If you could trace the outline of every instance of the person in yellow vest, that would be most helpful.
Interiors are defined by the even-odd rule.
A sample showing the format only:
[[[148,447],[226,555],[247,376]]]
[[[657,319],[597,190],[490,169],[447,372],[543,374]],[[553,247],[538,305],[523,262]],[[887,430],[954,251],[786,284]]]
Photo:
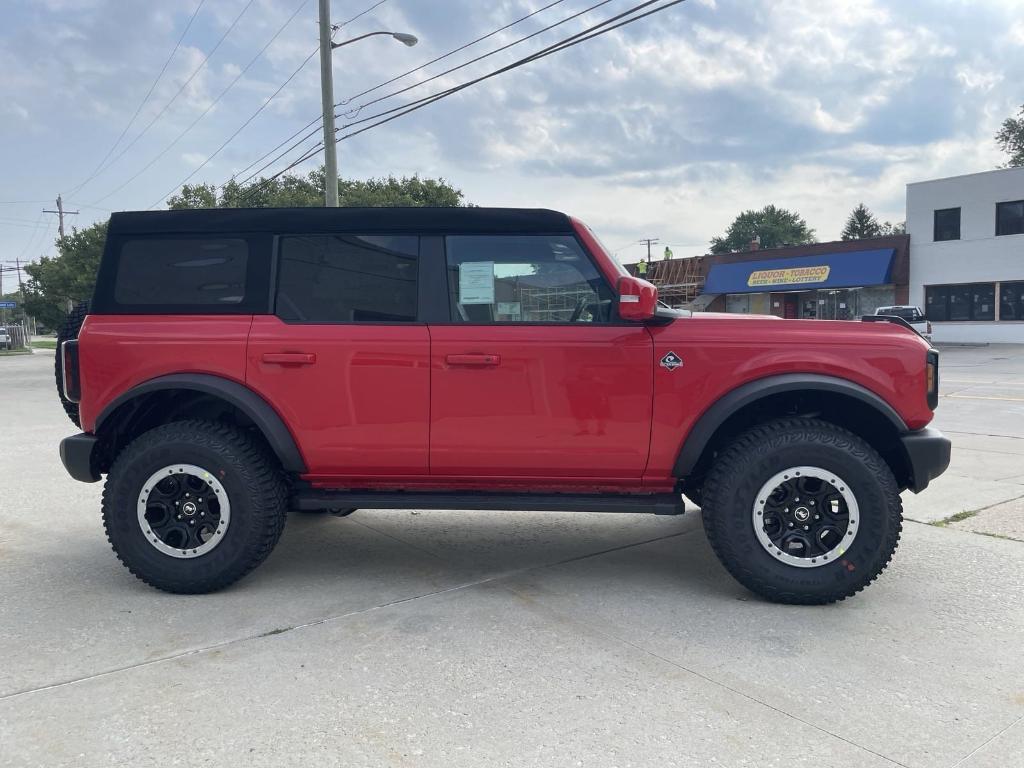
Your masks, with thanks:
[[[670,247],[666,246],[664,250],[664,260],[669,260],[673,257],[673,253]]]
[[[640,260],[637,265],[637,275],[642,278],[647,276],[648,265],[646,261]]]

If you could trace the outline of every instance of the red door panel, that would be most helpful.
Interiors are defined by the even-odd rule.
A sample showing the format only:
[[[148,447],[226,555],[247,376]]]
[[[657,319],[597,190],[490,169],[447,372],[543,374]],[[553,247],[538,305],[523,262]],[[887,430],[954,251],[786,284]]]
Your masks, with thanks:
[[[647,460],[652,403],[652,338],[644,327],[588,326],[563,326],[431,325],[431,419],[430,462],[432,475],[561,478],[599,478],[610,483],[641,476]]]
[[[257,316],[252,323],[247,354],[247,384],[276,406],[296,437],[308,467],[308,477],[366,477],[428,474],[429,391],[429,333],[424,325],[288,324],[273,316]]]

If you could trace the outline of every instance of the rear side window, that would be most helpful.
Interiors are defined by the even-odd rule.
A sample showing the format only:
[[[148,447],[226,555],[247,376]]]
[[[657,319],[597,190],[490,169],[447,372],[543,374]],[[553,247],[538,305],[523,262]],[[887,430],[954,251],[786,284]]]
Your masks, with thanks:
[[[530,236],[496,235],[492,236],[451,236],[446,238],[449,290],[453,305],[453,321],[468,323],[608,323],[611,314],[612,294],[606,283],[572,236]]]
[[[280,241],[276,313],[283,320],[296,323],[415,322],[417,318],[417,295],[419,238],[415,236],[338,235],[284,236]]]
[[[114,300],[120,306],[140,307],[173,305],[200,311],[208,307],[237,308],[245,302],[247,274],[249,263],[249,247],[246,240],[235,238],[148,238],[125,240],[121,246],[115,283]]]

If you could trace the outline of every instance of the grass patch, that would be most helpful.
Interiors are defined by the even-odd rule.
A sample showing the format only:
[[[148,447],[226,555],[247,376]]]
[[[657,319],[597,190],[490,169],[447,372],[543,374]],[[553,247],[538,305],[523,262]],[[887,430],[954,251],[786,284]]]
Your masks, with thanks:
[[[42,340],[35,340],[30,343],[33,348],[56,350],[57,344],[56,339],[46,339]]]
[[[975,510],[971,511],[964,511],[950,516],[941,520],[931,523],[931,525],[938,527],[946,527],[951,524],[966,520],[977,515],[980,510]]]

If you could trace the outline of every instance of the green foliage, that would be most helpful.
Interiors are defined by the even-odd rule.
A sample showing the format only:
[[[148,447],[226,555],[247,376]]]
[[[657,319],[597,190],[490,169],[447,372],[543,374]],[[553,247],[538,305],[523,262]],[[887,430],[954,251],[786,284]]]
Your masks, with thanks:
[[[43,325],[56,328],[62,324],[69,302],[75,303],[91,298],[107,232],[107,223],[103,222],[71,233],[57,242],[58,254],[25,267],[29,278],[25,286],[24,308]],[[323,207],[324,172],[322,168],[305,176],[285,175],[244,188],[232,180],[221,190],[210,184],[187,185],[168,202],[171,209],[256,207]],[[453,207],[465,205],[463,193],[442,179],[423,179],[417,176],[397,178],[391,177],[363,180],[343,180],[339,182],[341,205],[374,207],[421,206]]]
[[[275,179],[264,179],[244,187],[231,180],[220,191],[212,185],[186,185],[180,193],[169,200],[169,207],[173,209],[196,208],[281,207],[322,207],[324,203],[324,171],[321,167],[305,176],[284,175]],[[442,179],[425,179],[415,176],[398,178],[392,176],[362,180],[339,180],[339,202],[342,207],[388,207],[405,206],[456,207],[466,205],[463,193]]]
[[[880,224],[881,231],[881,235],[885,236],[894,235],[901,235],[906,234],[906,223],[905,221],[893,223],[887,221]]]
[[[1009,117],[1003,122],[1001,127],[995,136],[995,140],[999,146],[1008,156],[1008,160],[1004,167],[1017,167],[1024,166],[1024,105],[1022,105],[1018,113],[1018,117]]]
[[[882,227],[875,217],[863,203],[859,203],[849,216],[841,234],[841,239],[845,241],[877,237],[882,234]]]
[[[736,217],[723,236],[712,238],[710,252],[716,254],[750,250],[751,241],[760,236],[760,248],[774,248],[789,245],[802,245],[816,242],[814,231],[799,214],[768,204],[765,208],[757,211],[752,210],[744,211]]]
[[[102,222],[83,229],[73,229],[71,233],[56,241],[58,256],[43,257],[39,262],[27,265],[24,270],[30,276],[25,285],[25,310],[42,324],[51,327],[59,327],[62,323],[69,301],[74,303],[91,298],[98,268],[105,243],[107,223]]]

